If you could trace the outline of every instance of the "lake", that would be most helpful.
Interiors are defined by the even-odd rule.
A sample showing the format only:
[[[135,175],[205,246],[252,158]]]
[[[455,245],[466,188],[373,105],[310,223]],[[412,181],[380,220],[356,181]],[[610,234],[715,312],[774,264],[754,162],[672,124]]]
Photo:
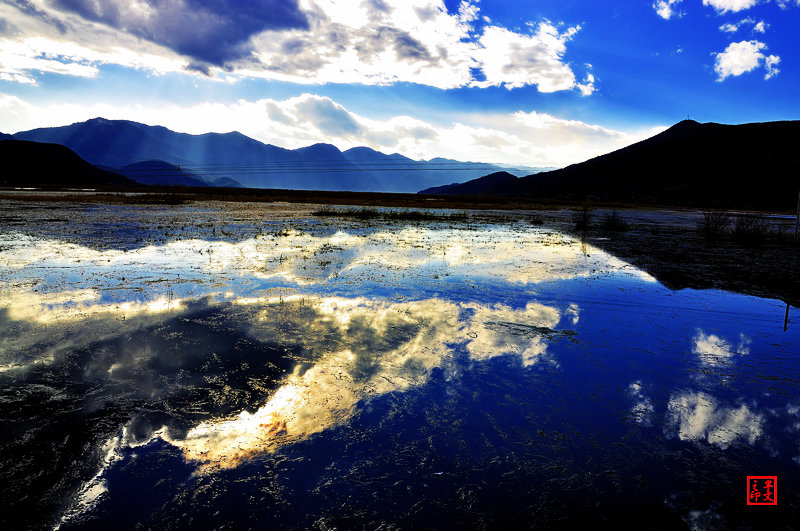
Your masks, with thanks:
[[[4,528],[102,529],[144,527],[342,529],[576,527],[601,523],[640,528],[790,528],[800,517],[800,326],[791,321],[798,311],[780,301],[716,290],[670,290],[649,274],[555,226],[534,223],[523,213],[468,213],[462,218],[411,222],[313,216],[313,207],[288,204],[196,203],[178,206],[16,202],[0,204],[0,479]],[[748,476],[777,476],[777,506],[747,505]]]

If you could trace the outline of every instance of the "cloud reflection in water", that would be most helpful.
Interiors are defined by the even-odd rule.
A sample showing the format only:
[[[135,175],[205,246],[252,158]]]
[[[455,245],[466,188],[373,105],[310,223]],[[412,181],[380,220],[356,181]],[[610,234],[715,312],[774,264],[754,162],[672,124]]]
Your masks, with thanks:
[[[689,391],[680,394],[676,394],[669,398],[665,430],[669,434],[676,434],[679,439],[693,441],[705,441],[724,449],[739,439],[753,445],[762,434],[763,416],[753,411],[744,403],[736,407],[728,407],[720,404],[716,398],[706,393]]]
[[[363,235],[340,232],[325,237],[294,231],[247,239],[236,243],[195,239],[176,241],[160,246],[152,245],[129,251],[113,250],[100,251],[72,243],[39,239],[17,233],[0,235],[0,273],[11,282],[35,284],[38,290],[55,291],[93,289],[110,291],[123,300],[137,299],[168,282],[177,293],[199,296],[235,286],[237,296],[248,296],[248,280],[279,279],[300,286],[327,284],[340,277],[398,276],[404,280],[437,272],[470,277],[492,277],[514,283],[530,283],[589,276],[622,271],[639,279],[653,282],[653,278],[605,252],[553,231],[541,230],[516,231],[508,227],[497,227],[490,231],[417,228],[408,227],[396,232],[379,232]]]
[[[251,311],[248,335],[259,342],[285,346],[299,356],[295,368],[259,409],[200,423],[187,433],[165,431],[163,437],[181,448],[188,460],[197,461],[203,470],[232,467],[260,452],[267,452],[348,421],[358,410],[359,404],[374,397],[422,385],[458,351],[480,362],[500,355],[516,355],[526,368],[547,356],[547,344],[568,334],[556,329],[564,317],[575,326],[581,309],[573,302],[557,308],[530,301],[521,306],[452,301],[440,296],[405,303],[355,295],[352,286],[369,279],[407,284],[451,275],[466,278],[488,278],[503,282],[526,284],[619,272],[650,282],[654,279],[610,255],[555,231],[498,226],[489,231],[408,227],[395,232],[319,235],[289,230],[235,242],[189,239],[131,250],[95,250],[80,245],[11,233],[1,237],[0,274],[8,283],[0,298],[7,319],[21,324],[48,324],[50,337],[58,337],[57,327],[63,324],[70,349],[93,342],[102,329],[105,339],[175,315],[187,315],[187,305],[202,298],[207,305],[247,307]],[[22,333],[4,343],[4,368],[21,368],[13,358],[40,335]],[[159,353],[144,347],[124,363],[142,364],[138,358],[156,359]],[[113,323],[76,334],[69,331],[68,322],[94,324]],[[98,372],[111,379],[127,373],[121,364],[107,363],[107,370]],[[295,293],[286,297],[264,294],[276,286],[293,288]],[[57,363],[58,353],[51,349],[36,362]],[[344,296],[326,296],[313,291],[323,286]],[[447,279],[437,282],[447,292]]]
[[[400,303],[365,299],[321,298],[310,301],[305,310],[279,314],[262,310],[253,333],[257,337],[274,339],[273,330],[279,328],[302,332],[291,339],[309,344],[316,338],[325,337],[325,352],[310,366],[299,365],[263,407],[252,413],[244,411],[234,418],[205,422],[190,431],[185,437],[170,439],[171,443],[181,447],[187,459],[200,463],[202,470],[233,467],[261,452],[269,452],[286,443],[296,441],[346,422],[356,413],[360,402],[388,393],[402,391],[426,383],[433,369],[443,367],[454,353],[455,345],[465,345],[470,356],[478,360],[509,354],[519,355],[523,365],[530,366],[546,354],[547,343],[544,334],[559,323],[561,317],[558,309],[533,303],[516,310],[502,305],[488,306],[455,303],[437,299]],[[303,322],[287,327],[285,320],[305,317]],[[276,324],[275,319],[284,319],[283,325]]]

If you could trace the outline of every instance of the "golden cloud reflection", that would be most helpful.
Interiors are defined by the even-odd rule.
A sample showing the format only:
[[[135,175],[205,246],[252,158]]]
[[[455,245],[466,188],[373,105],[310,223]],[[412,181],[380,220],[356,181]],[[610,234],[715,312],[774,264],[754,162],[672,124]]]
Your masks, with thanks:
[[[263,306],[253,332],[256,337],[278,339],[281,343],[298,341],[307,349],[321,349],[321,354],[311,364],[300,364],[263,406],[253,413],[242,411],[238,416],[201,423],[181,438],[163,437],[182,449],[187,460],[197,462],[201,471],[234,467],[263,452],[271,452],[287,443],[298,441],[346,422],[357,412],[359,403],[384,394],[404,391],[427,382],[433,370],[445,366],[459,345],[466,347],[467,354],[478,361],[512,353],[520,356],[523,365],[530,366],[546,354],[549,336],[562,318],[558,309],[532,303],[520,309],[499,305],[462,304],[437,299],[400,303],[378,300],[329,297],[299,301],[291,308],[284,302],[277,313],[275,304]]]
[[[113,303],[101,303],[99,291],[92,289],[70,290],[53,293],[37,292],[29,289],[0,291],[0,308],[5,308],[9,318],[19,321],[23,320],[43,324],[59,321],[81,319],[107,313],[131,316],[143,313],[155,314],[179,310],[183,308],[183,300],[163,297],[148,301],[129,301]]]

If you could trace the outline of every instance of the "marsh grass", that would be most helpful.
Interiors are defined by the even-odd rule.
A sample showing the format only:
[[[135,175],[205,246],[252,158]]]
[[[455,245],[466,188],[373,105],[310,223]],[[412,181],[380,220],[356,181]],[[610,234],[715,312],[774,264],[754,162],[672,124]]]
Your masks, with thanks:
[[[755,214],[732,214],[719,210],[703,211],[702,218],[697,221],[697,230],[709,241],[718,241],[728,237],[739,243],[752,246],[758,246],[773,237],[778,243],[785,241],[781,228],[774,232],[766,217]]]
[[[396,210],[388,209],[389,210],[361,207],[363,208],[338,208],[325,207],[312,211],[312,216],[323,217],[344,217],[365,220],[377,219],[395,221],[464,221],[469,219],[469,215],[464,211],[444,213],[421,210],[400,209]]]
[[[537,214],[532,214],[526,218],[529,223],[533,225],[541,225],[545,222],[541,215]]]
[[[147,193],[143,194],[135,194],[131,195],[119,194],[98,194],[98,197],[113,203],[141,205],[182,205],[191,201],[183,195],[176,193]]]
[[[761,244],[767,239],[770,234],[770,227],[766,220],[762,217],[751,214],[743,214],[736,217],[733,224],[732,236],[734,240],[744,243],[755,245]]]

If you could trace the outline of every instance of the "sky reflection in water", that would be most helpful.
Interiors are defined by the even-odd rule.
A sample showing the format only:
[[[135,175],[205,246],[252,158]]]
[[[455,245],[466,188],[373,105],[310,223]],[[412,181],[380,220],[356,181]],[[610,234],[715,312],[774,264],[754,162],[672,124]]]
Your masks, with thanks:
[[[796,326],[783,333],[781,303],[721,292],[669,291],[647,274],[596,248],[551,230],[507,224],[460,228],[400,225],[365,231],[282,231],[237,241],[180,240],[128,250],[97,250],[75,243],[9,231],[0,236],[0,374],[7,384],[6,401],[28,416],[29,437],[36,442],[37,427],[21,395],[41,392],[74,405],[89,428],[88,450],[63,451],[77,466],[73,479],[52,492],[60,526],[112,523],[127,514],[119,502],[137,485],[122,469],[177,481],[141,503],[155,508],[140,521],[170,523],[175,514],[219,506],[229,522],[307,527],[325,520],[346,526],[369,522],[413,522],[441,506],[459,505],[464,522],[524,522],[536,515],[547,523],[573,517],[561,504],[530,489],[536,481],[547,481],[579,515],[623,514],[625,495],[683,524],[750,521],[740,507],[745,474],[779,474],[783,480],[781,518],[796,514],[800,437]],[[210,479],[251,482],[273,467],[307,478],[308,485],[271,478],[270,503],[239,516],[214,497],[187,502],[181,493]],[[365,501],[363,521],[337,506],[343,496],[392,495],[401,479],[409,488],[392,511]],[[476,470],[484,470],[483,482],[511,501],[527,491],[527,504],[512,507],[474,489],[466,506],[453,485],[468,483]],[[434,475],[447,473],[452,485],[440,488],[426,508],[413,511]],[[413,446],[422,464],[401,471],[383,461]],[[380,462],[358,477],[360,489],[345,481],[365,458]],[[4,422],[22,422],[10,412]],[[161,454],[162,465],[146,464]]]

